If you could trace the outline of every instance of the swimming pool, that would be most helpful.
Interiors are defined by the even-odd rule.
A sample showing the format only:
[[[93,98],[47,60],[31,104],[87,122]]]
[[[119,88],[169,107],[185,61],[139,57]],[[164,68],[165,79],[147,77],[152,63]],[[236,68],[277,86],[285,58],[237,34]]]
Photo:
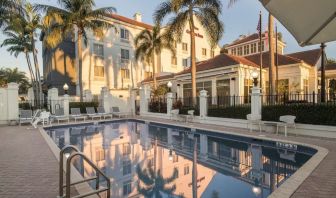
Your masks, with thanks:
[[[76,146],[87,156],[111,179],[112,197],[131,197],[155,195],[165,197],[192,197],[194,193],[199,197],[232,197],[236,198],[261,197],[267,197],[316,153],[315,149],[299,145],[264,140],[197,129],[193,129],[152,122],[148,123],[137,120],[125,120],[90,124],[52,127],[44,129],[60,149],[69,144]],[[87,177],[94,175],[94,170],[78,159],[74,165],[83,176]]]

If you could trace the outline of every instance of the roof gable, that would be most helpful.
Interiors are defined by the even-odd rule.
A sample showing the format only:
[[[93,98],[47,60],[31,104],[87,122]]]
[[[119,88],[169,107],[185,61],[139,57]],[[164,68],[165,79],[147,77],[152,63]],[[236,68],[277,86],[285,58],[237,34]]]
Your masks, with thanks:
[[[321,54],[320,49],[312,49],[314,50],[310,50],[298,52],[287,54],[285,55],[302,60],[308,64],[312,66],[315,66],[320,58],[321,56]]]
[[[107,16],[113,19],[127,23],[133,25],[148,29],[152,29],[153,27],[152,25],[137,21],[133,19],[128,18],[120,15],[114,14],[110,14]]]

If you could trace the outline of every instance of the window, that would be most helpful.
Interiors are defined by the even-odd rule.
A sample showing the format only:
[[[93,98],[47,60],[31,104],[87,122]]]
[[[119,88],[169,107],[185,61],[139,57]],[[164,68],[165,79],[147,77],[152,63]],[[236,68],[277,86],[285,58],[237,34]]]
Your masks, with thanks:
[[[188,44],[186,43],[182,43],[182,50],[185,52],[189,51],[188,50]]]
[[[177,65],[177,57],[176,56],[172,56],[171,59],[171,64],[173,65]]]
[[[125,196],[129,195],[132,191],[132,185],[130,180],[123,183],[123,195]]]
[[[178,155],[173,155],[173,163],[179,162],[178,161]]]
[[[189,173],[189,165],[187,163],[184,167],[184,175],[190,174]]]
[[[95,65],[94,68],[94,76],[99,77],[104,77],[104,66],[100,65]]]
[[[211,50],[211,58],[215,57],[215,51],[213,50]]]
[[[100,148],[96,148],[96,160],[97,162],[105,160],[105,155],[104,150]]]
[[[182,65],[185,67],[188,67],[188,59],[183,59],[182,61]]]
[[[204,90],[208,91],[208,95],[212,96],[212,81],[205,81],[203,82],[198,82],[196,83],[197,95],[201,90],[205,89]],[[183,98],[187,99],[192,97],[192,88],[191,83],[185,83],[187,84],[183,84]]]
[[[152,72],[148,71],[146,71],[144,75],[145,75],[145,79],[148,78],[152,77]]]
[[[202,56],[206,56],[207,54],[207,49],[206,48],[202,48]]]
[[[129,160],[124,160],[123,163],[123,176],[130,174],[131,174],[131,169],[132,165],[131,167],[131,161]]]
[[[120,33],[120,38],[122,39],[129,40],[129,31],[127,29],[121,28]]]
[[[249,53],[249,45],[246,45],[243,47],[244,51],[244,55],[250,54]]]
[[[242,54],[242,47],[238,47],[238,54],[236,55],[241,56]]]
[[[237,53],[236,48],[233,48],[232,51],[232,55],[236,55]]]
[[[121,59],[124,60],[129,60],[129,50],[125,49],[121,49]]]
[[[251,44],[251,53],[256,53],[256,48],[257,50],[256,45],[256,43],[252,43],[254,44]]]
[[[231,101],[229,95],[230,97],[230,79],[225,79],[223,80],[217,80],[216,84],[217,86],[217,96],[221,98],[220,100],[218,97],[217,104],[218,105],[229,105]]]
[[[93,52],[95,56],[104,57],[104,45],[95,43],[93,45]]]
[[[123,155],[127,155],[131,154],[131,148],[130,144],[123,144],[122,148],[123,148],[122,152],[123,150]]]
[[[304,79],[303,81],[303,85],[304,93],[307,94],[308,94],[308,79]]]
[[[262,40],[261,44],[261,48],[263,52],[264,50],[264,42]],[[260,52],[260,42],[258,42],[258,52]]]
[[[121,69],[121,77],[124,79],[130,79],[130,73],[129,69]]]

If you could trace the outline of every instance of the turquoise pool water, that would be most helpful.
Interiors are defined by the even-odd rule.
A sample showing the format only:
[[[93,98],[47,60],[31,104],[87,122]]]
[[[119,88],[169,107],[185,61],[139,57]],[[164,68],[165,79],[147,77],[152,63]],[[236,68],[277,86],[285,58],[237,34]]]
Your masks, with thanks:
[[[112,197],[191,197],[195,196],[207,198],[224,197],[240,198],[259,197],[267,197],[308,160],[316,151],[308,147],[297,145],[262,140],[195,129],[185,128],[156,123],[147,123],[136,120],[128,120],[124,121],[101,123],[97,125],[91,124],[46,128],[46,132],[60,148],[70,144],[76,146],[87,156],[110,178]],[[81,160],[76,160],[74,163],[79,172],[86,177],[94,175],[94,171]]]

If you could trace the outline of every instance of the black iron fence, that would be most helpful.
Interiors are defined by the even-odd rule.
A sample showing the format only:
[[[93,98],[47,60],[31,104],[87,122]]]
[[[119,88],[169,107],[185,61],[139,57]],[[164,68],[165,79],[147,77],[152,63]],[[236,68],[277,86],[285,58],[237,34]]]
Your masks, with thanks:
[[[336,105],[336,97],[326,96],[326,101],[324,102],[321,101],[321,95],[314,92],[309,94],[307,93],[293,93],[289,94],[287,93],[276,95],[262,95],[262,104],[263,106],[276,105],[284,105],[299,104],[314,105],[318,104],[329,105]]]
[[[248,106],[250,105],[251,101],[251,96],[239,96],[235,95],[231,96],[227,96],[223,95],[224,96],[220,96],[208,97],[207,100],[208,104],[208,108],[212,109],[213,108],[231,107]]]
[[[180,114],[187,114],[189,110],[194,110],[194,115],[199,115],[200,99],[199,97],[183,97],[185,98],[181,98],[175,99],[175,100],[173,104],[173,109],[179,109]]]
[[[167,102],[165,97],[153,97],[149,99],[148,108],[149,112],[160,113],[167,113]]]

